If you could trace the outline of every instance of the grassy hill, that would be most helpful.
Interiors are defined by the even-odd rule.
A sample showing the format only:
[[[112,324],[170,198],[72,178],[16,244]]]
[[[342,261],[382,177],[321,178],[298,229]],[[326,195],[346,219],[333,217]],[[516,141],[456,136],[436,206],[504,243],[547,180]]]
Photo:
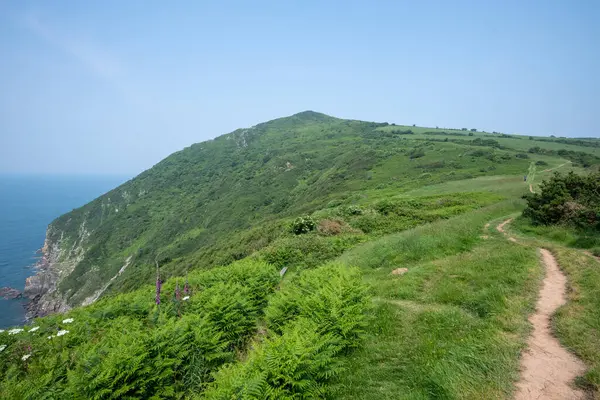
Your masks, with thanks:
[[[232,132],[173,154],[144,173],[90,203],[55,220],[49,227],[46,244],[49,260],[64,271],[51,295],[72,307],[101,298],[89,306],[35,320],[31,332],[0,333],[0,370],[4,378],[0,388],[1,398],[299,398],[510,398],[518,375],[518,360],[529,330],[526,316],[533,308],[541,274],[535,245],[514,245],[493,229],[494,224],[524,209],[523,194],[539,190],[539,183],[556,170],[588,173],[600,166],[599,139],[534,138],[458,130],[423,128],[339,119],[309,111]],[[597,314],[595,303],[586,299],[578,310],[561,317],[564,337],[574,351],[582,353],[591,370],[581,383],[597,391],[600,348],[576,341],[575,331],[594,337],[600,328],[584,326]],[[516,227],[567,253],[574,243],[560,242],[523,224]],[[586,294],[600,289],[600,279],[585,282],[575,273],[573,285]],[[155,302],[157,265],[164,283],[160,305]],[[404,276],[390,273],[405,267]]]
[[[398,135],[394,127],[385,124],[336,119],[316,112],[305,112],[227,134],[210,141],[193,145],[168,157],[146,172],[85,206],[61,217],[52,223],[48,240],[65,248],[80,247],[85,253],[68,277],[60,282],[59,288],[70,305],[77,305],[100,288],[122,268],[128,258],[133,257],[127,269],[108,290],[129,290],[152,280],[155,258],[159,260],[167,274],[181,274],[187,270],[226,264],[245,257],[271,243],[277,234],[271,227],[287,223],[286,219],[328,207],[365,203],[437,183],[485,176],[526,174],[531,163],[539,161],[555,167],[570,160],[554,154],[527,154],[526,149],[532,142],[523,138],[509,139],[506,145],[497,145],[498,138],[475,142],[481,135],[446,141],[442,130],[432,130],[436,135]],[[557,145],[554,141],[534,143],[544,149],[553,150]],[[599,148],[589,147],[594,153]]]

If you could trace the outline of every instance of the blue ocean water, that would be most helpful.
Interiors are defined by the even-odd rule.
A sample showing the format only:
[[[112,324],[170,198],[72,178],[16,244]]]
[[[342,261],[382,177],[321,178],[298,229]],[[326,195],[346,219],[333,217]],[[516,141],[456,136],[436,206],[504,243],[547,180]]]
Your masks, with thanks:
[[[23,291],[26,278],[34,273],[32,266],[40,255],[35,252],[42,247],[47,226],[52,220],[61,215],[83,205],[126,181],[128,177],[104,176],[42,176],[0,175],[0,287],[9,286]],[[5,300],[0,297],[0,328],[23,324],[25,312],[23,305],[26,300]]]

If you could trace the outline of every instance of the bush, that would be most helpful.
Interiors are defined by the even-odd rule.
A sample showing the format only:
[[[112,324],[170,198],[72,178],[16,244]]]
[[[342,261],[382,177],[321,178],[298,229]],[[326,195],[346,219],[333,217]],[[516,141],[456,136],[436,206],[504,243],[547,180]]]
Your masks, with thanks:
[[[294,220],[291,225],[291,230],[294,234],[298,235],[308,233],[316,229],[316,224],[314,220],[309,216],[305,216],[303,217],[299,217]]]
[[[341,348],[338,338],[331,334],[318,334],[318,326],[312,321],[302,319],[286,327],[281,335],[274,335],[255,349],[244,362],[225,366],[215,376],[215,380],[205,392],[203,398],[216,400],[245,399],[261,399],[276,400],[280,399],[323,398],[327,395],[326,382],[342,372],[341,361],[337,356]]]
[[[530,157],[525,153],[518,153],[514,156],[517,158],[522,159],[527,159]]]
[[[363,213],[363,211],[361,207],[355,205],[351,205],[346,208],[346,213],[349,215],[362,215]]]
[[[409,158],[412,159],[420,158],[425,156],[425,154],[424,150],[416,148],[416,149],[411,150],[411,151],[409,154]]]
[[[187,305],[194,314],[202,315],[207,321],[218,329],[223,335],[228,345],[228,349],[232,350],[236,347],[243,345],[246,339],[253,333],[260,310],[252,299],[252,293],[247,287],[233,283],[221,283],[207,289],[199,294],[192,297]]]
[[[154,304],[154,286],[147,286],[134,292],[104,298],[87,307],[75,309],[68,313],[49,316],[36,320],[38,331],[17,335],[0,334],[6,347],[0,354],[0,399],[42,399],[46,398],[85,399],[156,398],[185,398],[193,393],[201,392],[212,379],[212,375],[221,365],[234,361],[235,355],[246,350],[247,339],[256,332],[257,322],[270,295],[281,278],[274,267],[258,260],[244,260],[228,266],[189,273],[189,298],[184,301],[175,298],[174,293],[177,279],[169,279],[163,286],[160,308]],[[64,336],[57,336],[57,328],[69,330]],[[75,320],[67,326],[61,321],[68,317]],[[25,364],[20,358],[27,353],[32,354]],[[186,280],[179,278],[180,289]]]
[[[600,247],[596,247],[591,250],[591,251],[594,256],[599,257],[600,257]]]
[[[356,346],[366,327],[366,312],[370,306],[369,288],[362,282],[362,277],[358,269],[349,268],[341,264],[330,264],[317,269],[303,272],[293,283],[285,287],[272,298],[266,310],[265,314],[268,327],[275,332],[282,333],[286,325],[298,318],[308,318],[317,323],[320,332],[324,334],[332,333],[341,338],[343,347],[352,347]]]
[[[562,224],[573,225],[580,228],[600,230],[600,173],[596,173],[585,176],[578,175],[572,172],[562,175],[556,172],[549,181],[542,181],[540,193],[526,195],[527,207],[523,212],[524,216],[530,218],[534,224],[548,225],[553,224]]]
[[[319,235],[309,234],[283,238],[274,243],[262,252],[265,261],[279,268],[287,266],[297,266],[301,268],[313,268],[340,255],[347,249],[355,245],[365,238],[360,235],[343,235],[328,237]]]
[[[156,330],[143,329],[130,319],[123,318],[115,322],[114,327],[105,333],[105,340],[97,343],[91,343],[82,350],[76,367],[69,371],[65,397],[95,399],[137,397],[148,398],[154,396],[162,398],[170,397],[189,389],[201,390],[211,379],[210,373],[225,362],[233,360],[233,353],[225,351],[225,343],[214,326],[197,316],[186,316],[179,320],[172,319],[166,321]]]
[[[542,160],[537,160],[539,161],[536,161],[535,165],[540,166],[547,166],[548,164],[548,163]]]
[[[367,288],[362,281],[360,271],[337,263],[305,272],[282,289],[271,301],[266,314],[266,318],[271,334],[264,342],[255,344],[244,362],[224,366],[215,376],[215,380],[203,395],[208,399],[279,399],[324,398],[329,395],[327,384],[330,379],[342,373],[341,359],[337,356],[343,351],[357,346],[366,326],[366,312],[371,304]]]
[[[342,221],[336,220],[325,219],[320,221],[317,229],[319,233],[328,236],[338,235],[338,234],[342,233],[345,224]]]

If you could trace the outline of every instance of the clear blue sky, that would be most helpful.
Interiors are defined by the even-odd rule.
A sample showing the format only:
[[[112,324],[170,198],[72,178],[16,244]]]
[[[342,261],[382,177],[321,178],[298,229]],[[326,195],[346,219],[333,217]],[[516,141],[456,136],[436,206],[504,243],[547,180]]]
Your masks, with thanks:
[[[600,2],[596,1],[348,1],[85,1],[22,1],[0,0],[0,172],[43,173],[103,173],[136,174],[185,146],[264,121],[309,109],[340,117],[440,127],[465,127],[533,135],[600,136]]]

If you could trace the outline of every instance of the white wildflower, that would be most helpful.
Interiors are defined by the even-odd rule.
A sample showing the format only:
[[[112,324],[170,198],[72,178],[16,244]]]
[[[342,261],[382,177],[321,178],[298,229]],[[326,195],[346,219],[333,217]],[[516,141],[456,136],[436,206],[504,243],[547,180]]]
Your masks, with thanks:
[[[0,345],[0,352],[4,351],[6,349],[7,345]]]
[[[6,331],[4,329],[0,329],[0,333],[2,333]]]
[[[56,336],[62,336],[70,332],[67,330],[61,330],[59,331],[58,331]]]
[[[56,336],[52,335],[47,337],[49,340],[55,337]]]
[[[29,331],[29,332],[33,332],[37,331],[40,327],[38,326],[34,326],[36,327],[32,327]]]
[[[9,330],[8,333],[9,335],[13,335],[24,331],[24,329],[16,328]]]
[[[189,300],[190,296],[186,296],[182,298],[182,301],[186,301]]]
[[[62,322],[66,324],[68,323],[72,323],[74,320],[73,318],[69,318],[62,321]]]
[[[23,355],[21,359],[23,360],[21,361],[25,361],[32,356],[30,355],[32,354],[25,354],[27,355]]]

